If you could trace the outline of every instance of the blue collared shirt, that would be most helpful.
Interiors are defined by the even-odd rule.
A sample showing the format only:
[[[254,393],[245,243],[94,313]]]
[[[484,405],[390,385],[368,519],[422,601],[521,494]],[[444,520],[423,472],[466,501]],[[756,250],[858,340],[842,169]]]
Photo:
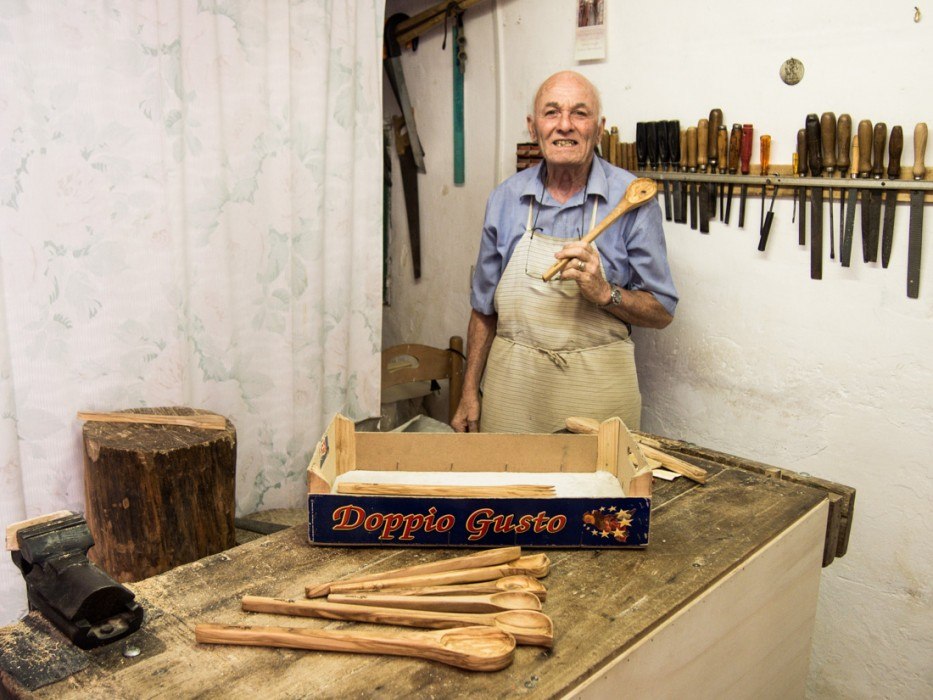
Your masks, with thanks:
[[[590,228],[594,203],[597,207],[596,223],[600,222],[619,202],[635,176],[596,157],[592,166],[586,187],[563,204],[554,200],[545,188],[543,164],[516,173],[496,188],[488,199],[480,248],[472,283],[471,304],[476,311],[488,315],[495,313],[494,296],[496,288],[516,246],[525,231],[530,203],[534,201],[532,217],[534,229],[552,237],[581,238]],[[672,316],[679,301],[668,264],[660,207],[656,199],[619,218],[596,240],[607,281],[626,289],[649,291]]]

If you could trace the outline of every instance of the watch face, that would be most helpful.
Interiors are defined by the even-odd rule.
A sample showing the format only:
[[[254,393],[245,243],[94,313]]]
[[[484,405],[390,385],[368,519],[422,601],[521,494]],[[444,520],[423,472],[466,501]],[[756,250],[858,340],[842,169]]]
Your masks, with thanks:
[[[613,287],[611,294],[611,298],[610,303],[613,305],[619,305],[622,300],[622,290],[618,287]]]

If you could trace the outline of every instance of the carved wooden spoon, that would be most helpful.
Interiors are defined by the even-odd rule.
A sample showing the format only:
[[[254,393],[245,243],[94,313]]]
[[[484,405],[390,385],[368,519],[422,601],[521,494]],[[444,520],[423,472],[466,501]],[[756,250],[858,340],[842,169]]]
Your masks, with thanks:
[[[477,614],[407,610],[336,603],[317,600],[283,600],[254,596],[245,596],[242,600],[242,609],[248,611],[322,618],[439,629],[464,626],[481,625],[494,626],[513,635],[518,644],[550,647],[553,643],[553,624],[550,618],[542,612],[527,610],[513,610],[496,613]]]
[[[381,590],[398,587],[408,587],[434,585],[445,585],[453,583],[467,583],[494,580],[505,576],[518,575],[527,575],[539,578],[548,575],[550,562],[546,554],[535,554],[521,557],[505,564],[476,568],[366,581],[336,582],[329,584],[329,592],[334,593],[343,593]],[[314,597],[325,595],[320,590],[321,586],[306,587],[306,597]]]
[[[392,595],[423,596],[448,595],[471,595],[487,593],[495,593],[503,591],[524,591],[532,593],[537,596],[540,601],[544,602],[547,597],[547,588],[538,580],[528,575],[513,575],[493,580],[473,583],[456,584],[387,589]]]
[[[264,646],[327,651],[405,656],[434,660],[463,669],[477,671],[495,671],[503,669],[511,663],[514,655],[515,638],[495,627],[482,626],[462,627],[432,632],[415,633],[400,637],[386,637],[363,633],[301,628],[200,624],[195,627],[196,640],[201,643]]]
[[[513,561],[521,557],[521,548],[517,546],[485,550],[467,555],[440,560],[423,564],[404,567],[382,572],[351,577],[339,581],[313,585],[307,587],[306,594],[309,598],[325,596],[329,593],[332,585],[392,578],[466,569],[472,569],[497,565]]]
[[[388,593],[360,593],[332,594],[327,597],[329,602],[396,608],[433,611],[473,613],[501,612],[507,610],[541,610],[541,603],[537,596],[530,592],[520,591],[511,591],[488,594],[453,596],[394,595],[391,588]]]
[[[619,218],[626,213],[639,207],[654,198],[657,192],[657,184],[649,178],[638,178],[631,182],[619,203],[606,217],[581,239],[586,246],[594,240]],[[556,263],[541,277],[545,282],[549,281],[567,266],[571,258],[563,258]]]

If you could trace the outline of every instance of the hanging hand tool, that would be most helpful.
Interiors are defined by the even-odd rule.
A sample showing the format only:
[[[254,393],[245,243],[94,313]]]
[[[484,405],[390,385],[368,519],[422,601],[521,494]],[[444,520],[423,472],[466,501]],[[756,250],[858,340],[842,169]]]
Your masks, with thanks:
[[[871,193],[870,208],[870,221],[869,262],[877,262],[881,214],[882,194],[879,189],[873,189]],[[887,128],[884,122],[875,123],[872,144],[872,168],[871,172],[873,179],[880,180],[884,174],[884,154],[887,135]]]
[[[811,188],[811,239],[810,243],[811,257],[811,279],[821,279],[822,273],[822,252],[823,242],[822,219],[822,187],[817,186]],[[805,129],[807,140],[807,149],[809,169],[812,177],[822,177],[822,155],[820,122],[816,114],[809,114],[806,119]]]
[[[718,173],[723,175],[727,173],[728,159],[729,154],[728,147],[728,133],[725,126],[720,125],[718,132],[718,150],[719,154]],[[719,215],[720,221],[723,221],[725,216],[725,199],[726,187],[723,185],[719,187]]]
[[[857,205],[858,189],[851,187],[848,191],[845,215],[845,232],[841,243],[840,260],[842,267],[849,267],[850,263],[856,209]],[[860,147],[858,137],[851,137],[851,167],[850,178],[854,180],[859,178]]]
[[[842,179],[846,178],[850,165],[849,157],[851,137],[851,117],[847,114],[843,114],[838,117],[835,143],[836,147],[836,167]],[[839,234],[840,256],[841,261],[844,230],[846,190],[840,190],[839,217]]]
[[[668,121],[660,121],[657,125],[657,143],[658,157],[662,172],[669,172],[671,163],[670,156],[668,136]],[[663,181],[663,190],[665,210],[665,221],[672,221],[673,217],[672,214],[671,183],[666,177]]]
[[[752,148],[753,125],[749,124],[744,124],[742,128],[743,129],[740,154],[741,173],[747,176],[750,172],[750,164]],[[744,223],[748,186],[744,181],[740,188],[740,201],[738,226],[744,229]]]
[[[907,271],[907,296],[914,299],[918,298],[919,292],[921,264],[923,210],[925,199],[924,191],[914,190],[911,195]],[[925,156],[928,134],[928,128],[926,123],[921,122],[916,125],[914,135],[914,164],[911,172],[915,181],[924,180],[926,175]]]
[[[767,176],[770,163],[770,155],[771,139],[770,135],[762,135],[760,138],[760,174],[763,178]],[[766,204],[766,195],[767,185],[762,185],[760,223],[759,230],[760,236],[763,235],[766,212],[765,210]]]
[[[667,141],[668,154],[672,172],[679,171],[681,155],[680,148],[680,135],[679,120],[671,120],[666,122],[666,132],[665,137]],[[673,184],[673,195],[674,221],[678,223],[681,219],[681,208],[680,195],[683,183],[678,181]]]
[[[645,170],[646,168],[648,151],[647,130],[645,122],[636,122],[636,146],[637,166],[639,170]]]
[[[884,197],[885,208],[882,241],[881,245],[882,267],[888,268],[893,241],[894,227],[894,216],[897,203],[898,191],[894,189],[886,190]],[[900,162],[903,146],[903,135],[901,126],[897,125],[892,128],[889,139],[889,158],[887,171],[889,180],[897,180],[900,176]]]
[[[808,161],[806,129],[799,129],[797,133],[797,148],[796,150],[798,162],[799,173],[802,177],[806,177],[808,168]],[[807,189],[805,186],[800,189],[800,207],[798,225],[798,244],[802,246],[806,245],[806,211]]]
[[[871,176],[872,140],[872,124],[870,120],[860,120],[857,133],[859,154],[858,169],[859,178],[866,179]],[[861,226],[863,257],[864,262],[870,262],[871,221],[870,208],[871,191],[863,188],[860,192],[861,208]]]
[[[798,155],[795,151],[792,155],[792,171],[795,178],[800,176]],[[795,186],[793,196],[792,223],[796,221],[796,216],[798,196],[798,189]]]
[[[829,191],[829,225],[830,259],[835,259],[834,213],[833,215],[834,193],[832,185],[832,179],[835,168],[836,148],[835,149],[836,121],[835,113],[826,112],[822,114],[820,122],[821,129],[822,164],[824,176],[830,179]]]
[[[600,141],[599,153],[602,158],[608,162],[612,163],[612,153],[610,149],[610,131],[604,128]]]
[[[406,123],[402,117],[396,116],[393,119],[396,147],[401,173],[403,189],[406,205],[406,213],[409,233],[414,279],[420,279],[421,273],[420,238],[420,214],[417,184],[417,171]]]
[[[398,26],[409,18],[406,14],[398,13],[391,16],[386,22],[384,34],[386,57],[383,62],[393,93],[402,112],[403,118],[412,152],[412,156],[418,172],[425,173],[424,152],[418,134],[401,62],[401,46],[397,38]]]
[[[646,129],[647,165],[650,170],[658,170],[659,155],[658,148],[657,122],[646,122]]]
[[[692,125],[686,129],[687,135],[686,141],[687,143],[687,164],[690,173],[697,173],[698,128]],[[691,229],[696,230],[698,226],[697,213],[697,200],[698,196],[697,189],[697,183],[688,184],[688,189],[690,213],[690,223]]]
[[[758,246],[758,251],[765,251],[770,231],[773,221],[773,209],[774,203],[779,187],[775,186],[772,195],[769,209],[765,217],[760,233],[760,238]]]
[[[608,159],[611,164],[621,168],[619,135],[617,126],[612,126],[609,138]]]
[[[697,128],[697,164],[698,172],[705,174],[707,169],[709,150],[709,120],[700,118]],[[699,186],[699,204],[700,224],[699,229],[701,233],[708,233],[710,216],[709,207],[709,186],[707,182],[701,182]]]
[[[465,184],[464,123],[464,77],[467,55],[465,49],[466,40],[463,31],[463,12],[457,12],[452,32],[453,44],[452,52],[453,56],[453,121],[454,149],[454,185]]]
[[[719,129],[722,124],[723,118],[722,109],[716,108],[710,111],[708,122],[708,131],[707,160],[710,173],[716,173],[719,162],[720,153],[719,140]],[[707,209],[708,218],[714,218],[716,211],[717,189],[716,183],[711,183],[707,188],[709,203]]]
[[[687,215],[688,203],[687,196],[689,189],[689,185],[685,182],[680,183],[680,202],[679,206],[680,216],[679,223],[687,224]],[[679,134],[680,154],[680,171],[684,173],[688,172],[687,155],[687,129],[682,129]]]
[[[739,167],[739,161],[742,148],[742,128],[741,124],[735,123],[732,127],[730,138],[728,161],[728,173],[731,175],[736,175]],[[725,212],[723,221],[727,225],[729,224],[734,187],[734,183],[729,182],[728,189]]]

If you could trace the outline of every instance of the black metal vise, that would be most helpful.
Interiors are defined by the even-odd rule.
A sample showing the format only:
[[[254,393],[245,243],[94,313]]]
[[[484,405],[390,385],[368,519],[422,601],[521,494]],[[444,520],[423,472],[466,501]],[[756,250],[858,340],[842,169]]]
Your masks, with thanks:
[[[47,522],[24,526],[15,533],[19,550],[12,552],[13,561],[22,571],[26,584],[30,609],[39,611],[53,623],[79,648],[88,649],[112,643],[136,631],[142,625],[143,608],[133,600],[135,596],[129,589],[118,583],[88,559],[86,555],[94,541],[83,515],[72,513]]]

